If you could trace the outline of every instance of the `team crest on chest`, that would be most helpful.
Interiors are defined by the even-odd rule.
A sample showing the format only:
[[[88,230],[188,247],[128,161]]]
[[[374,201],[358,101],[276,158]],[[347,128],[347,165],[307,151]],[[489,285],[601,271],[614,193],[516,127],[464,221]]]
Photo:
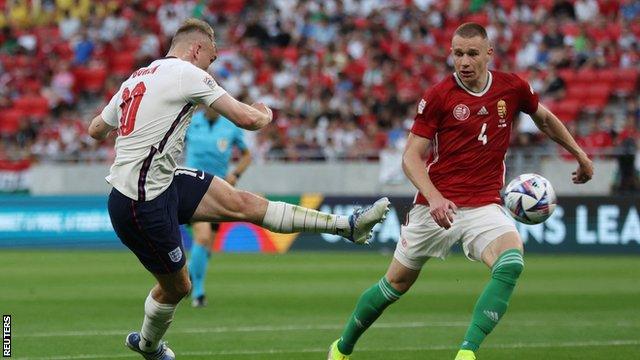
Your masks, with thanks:
[[[470,110],[468,106],[464,104],[457,104],[453,110],[453,114],[456,119],[460,121],[464,121],[468,119],[470,114]]]
[[[504,100],[500,99],[497,103],[497,108],[498,114],[500,117],[502,119],[506,118],[507,112],[507,108],[506,103]]]
[[[219,151],[222,152],[226,151],[229,145],[229,142],[225,139],[219,139],[217,142],[217,146]]]

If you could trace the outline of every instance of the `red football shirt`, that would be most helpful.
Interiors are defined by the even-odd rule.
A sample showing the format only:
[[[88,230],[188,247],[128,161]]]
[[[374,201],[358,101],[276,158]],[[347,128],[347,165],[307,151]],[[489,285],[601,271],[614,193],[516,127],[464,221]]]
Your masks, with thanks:
[[[505,169],[504,159],[509,145],[512,123],[520,111],[532,114],[538,109],[538,96],[527,83],[514,74],[491,71],[485,89],[478,93],[473,92],[460,81],[455,73],[426,91],[418,106],[418,110],[411,132],[419,136],[432,140],[432,150],[427,162],[427,169],[430,179],[443,196],[461,207],[476,207],[492,203],[502,203],[499,192],[503,186]],[[418,192],[415,203],[428,205],[423,195]]]

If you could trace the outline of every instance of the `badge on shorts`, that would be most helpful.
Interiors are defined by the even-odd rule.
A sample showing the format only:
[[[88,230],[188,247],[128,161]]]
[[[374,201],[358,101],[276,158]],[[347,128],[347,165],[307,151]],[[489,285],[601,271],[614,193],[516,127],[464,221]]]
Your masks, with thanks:
[[[180,247],[178,247],[167,254],[169,255],[169,256],[172,262],[178,263],[182,258],[182,251]]]

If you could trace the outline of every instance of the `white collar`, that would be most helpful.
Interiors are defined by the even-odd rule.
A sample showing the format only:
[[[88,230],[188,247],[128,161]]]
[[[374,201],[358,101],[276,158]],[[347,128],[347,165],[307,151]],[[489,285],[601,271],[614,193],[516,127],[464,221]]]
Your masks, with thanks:
[[[453,73],[455,79],[458,85],[468,93],[474,96],[479,97],[480,97],[487,93],[491,86],[492,82],[492,75],[491,71],[488,71],[488,79],[483,90],[479,92],[475,92],[468,88],[459,78],[456,72]]]

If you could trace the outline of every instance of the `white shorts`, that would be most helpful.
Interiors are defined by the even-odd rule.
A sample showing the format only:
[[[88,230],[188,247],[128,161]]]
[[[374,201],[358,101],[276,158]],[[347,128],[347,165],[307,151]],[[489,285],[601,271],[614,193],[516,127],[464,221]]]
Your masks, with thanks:
[[[407,224],[401,227],[400,241],[397,243],[394,258],[410,269],[420,270],[429,257],[435,257],[444,259],[456,242],[461,241],[466,256],[472,260],[481,260],[481,255],[487,245],[503,234],[517,231],[514,222],[501,205],[491,204],[474,208],[459,208],[455,216],[451,228],[445,229],[437,225],[429,212],[429,207],[417,204],[409,211]]]

